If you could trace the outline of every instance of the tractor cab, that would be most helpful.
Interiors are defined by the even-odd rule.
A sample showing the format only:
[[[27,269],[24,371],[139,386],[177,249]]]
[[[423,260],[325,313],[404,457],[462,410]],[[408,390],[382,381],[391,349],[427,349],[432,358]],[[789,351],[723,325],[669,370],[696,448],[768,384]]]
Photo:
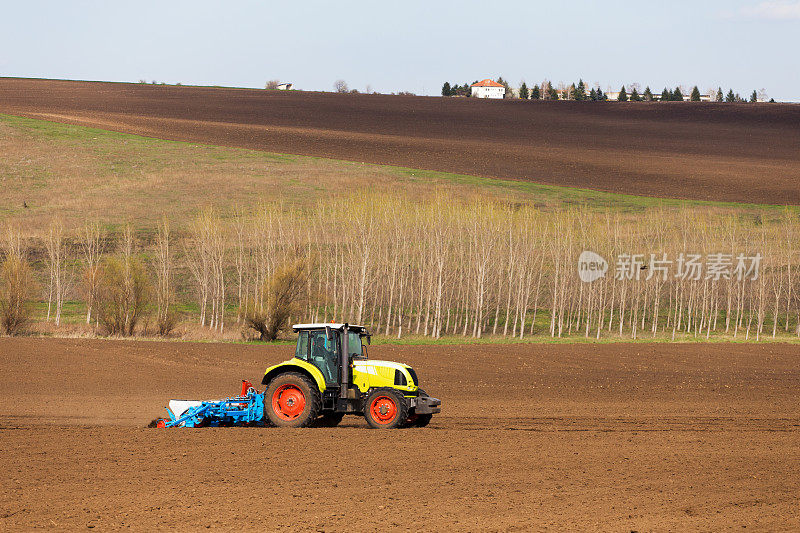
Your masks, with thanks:
[[[355,360],[366,360],[367,356],[366,344],[370,342],[370,336],[366,329],[360,326],[337,324],[298,324],[293,327],[294,331],[298,333],[295,358],[309,363],[316,367],[324,375],[326,387],[339,387],[341,375],[342,352],[346,350],[348,366]]]

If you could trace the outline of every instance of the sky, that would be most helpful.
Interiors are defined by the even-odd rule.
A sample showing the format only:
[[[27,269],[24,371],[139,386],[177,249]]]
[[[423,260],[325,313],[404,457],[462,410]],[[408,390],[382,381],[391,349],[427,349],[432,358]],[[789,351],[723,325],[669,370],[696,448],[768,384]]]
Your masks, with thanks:
[[[670,2],[514,0],[500,1],[363,1],[146,0],[124,1],[3,0],[0,39],[0,76],[34,77],[135,82],[141,80],[186,84],[261,87],[270,79],[292,82],[298,89],[332,91],[335,80],[344,79],[351,88],[384,92],[410,91],[418,94],[439,95],[443,82],[460,83],[502,76],[511,83],[572,82],[581,78],[606,90],[638,83],[659,92],[666,86],[719,87],[746,95],[763,88],[769,96],[781,101],[800,101],[800,0],[674,0]]]

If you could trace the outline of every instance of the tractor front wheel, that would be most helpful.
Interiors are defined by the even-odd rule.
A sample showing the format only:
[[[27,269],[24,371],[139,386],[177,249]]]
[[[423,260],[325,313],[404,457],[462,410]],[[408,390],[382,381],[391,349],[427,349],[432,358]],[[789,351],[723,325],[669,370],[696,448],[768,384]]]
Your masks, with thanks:
[[[368,396],[365,403],[364,414],[367,422],[372,428],[385,429],[392,429],[402,426],[408,418],[408,405],[402,394],[393,389],[384,388],[382,389],[377,389]]]
[[[265,417],[274,425],[278,427],[307,427],[315,421],[321,408],[321,401],[319,392],[315,384],[302,374],[289,372],[279,375],[271,381],[264,395],[264,405]]]

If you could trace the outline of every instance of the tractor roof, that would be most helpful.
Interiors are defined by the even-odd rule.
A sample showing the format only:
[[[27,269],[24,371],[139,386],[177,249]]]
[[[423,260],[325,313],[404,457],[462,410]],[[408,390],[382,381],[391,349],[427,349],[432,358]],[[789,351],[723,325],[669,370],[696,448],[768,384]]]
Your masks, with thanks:
[[[306,330],[319,329],[323,329],[329,327],[332,329],[341,330],[346,325],[342,323],[308,323],[304,324],[296,324],[291,327],[295,331]],[[362,326],[351,324],[346,324],[350,330],[364,330],[366,329]]]

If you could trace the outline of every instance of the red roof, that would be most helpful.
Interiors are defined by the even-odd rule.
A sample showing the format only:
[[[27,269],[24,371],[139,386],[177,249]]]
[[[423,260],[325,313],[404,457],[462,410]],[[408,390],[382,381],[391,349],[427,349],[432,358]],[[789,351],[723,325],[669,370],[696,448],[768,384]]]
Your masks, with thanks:
[[[473,84],[472,83],[471,87],[504,87],[504,86],[490,79],[485,79],[481,81]]]

